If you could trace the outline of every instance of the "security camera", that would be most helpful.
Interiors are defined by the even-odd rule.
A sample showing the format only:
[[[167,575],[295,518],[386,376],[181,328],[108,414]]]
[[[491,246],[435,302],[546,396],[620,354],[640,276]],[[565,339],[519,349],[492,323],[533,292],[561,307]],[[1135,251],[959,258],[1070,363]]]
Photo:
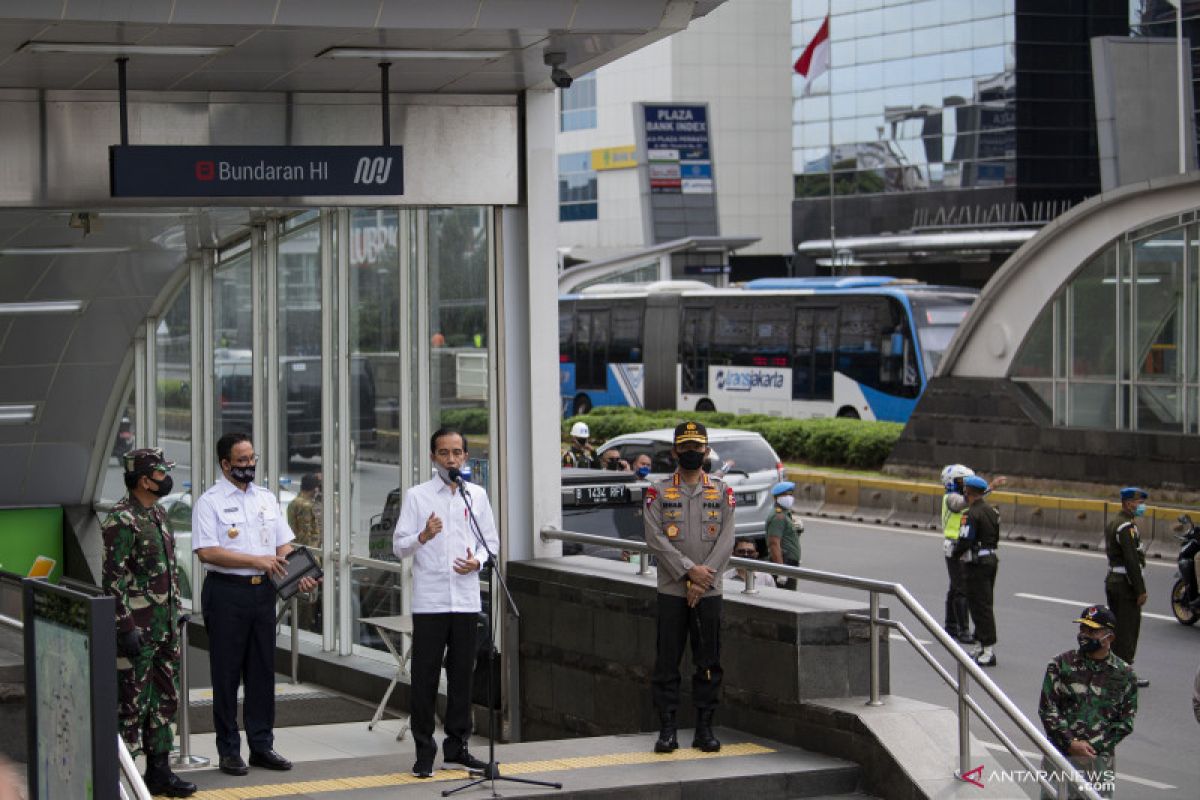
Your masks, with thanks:
[[[544,55],[544,63],[551,68],[551,79],[555,86],[563,89],[568,88],[572,85],[573,79],[571,75],[564,69],[560,66],[566,61],[566,54],[562,52],[546,52]]]

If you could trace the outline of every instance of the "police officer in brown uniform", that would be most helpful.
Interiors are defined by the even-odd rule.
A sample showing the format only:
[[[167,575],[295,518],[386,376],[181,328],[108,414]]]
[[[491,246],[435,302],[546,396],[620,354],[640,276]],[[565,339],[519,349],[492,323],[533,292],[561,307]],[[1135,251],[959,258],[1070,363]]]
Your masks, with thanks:
[[[653,750],[664,754],[678,749],[676,714],[679,702],[681,680],[679,666],[685,643],[690,639],[693,663],[692,696],[697,711],[693,748],[716,753],[721,747],[711,728],[723,672],[720,665],[720,627],[722,600],[722,575],[726,571],[734,543],[734,494],[722,481],[705,473],[702,468],[709,451],[705,426],[689,420],[675,428],[673,452],[679,466],[674,474],[646,490],[644,524],[645,538],[657,560],[657,654],[652,680],[653,703],[660,716],[661,729]]]
[[[1108,563],[1108,572],[1105,583],[1107,604],[1116,616],[1116,639],[1111,651],[1128,664],[1133,665],[1140,630],[1141,610],[1148,597],[1142,573],[1145,563],[1145,557],[1137,521],[1145,512],[1145,501],[1149,494],[1138,487],[1127,487],[1120,490],[1121,510],[1110,519],[1105,530],[1105,546]],[[1150,681],[1138,678],[1138,687],[1148,687]]]

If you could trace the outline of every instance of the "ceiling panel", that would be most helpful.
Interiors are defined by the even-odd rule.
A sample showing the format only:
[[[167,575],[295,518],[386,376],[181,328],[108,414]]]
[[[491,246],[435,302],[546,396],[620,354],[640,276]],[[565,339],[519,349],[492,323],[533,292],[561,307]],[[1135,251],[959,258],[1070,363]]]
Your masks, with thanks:
[[[123,0],[117,3],[110,0],[70,0],[63,10],[64,18],[79,20],[136,20],[140,22],[167,23],[170,19],[173,4],[172,0]]]
[[[567,29],[576,3],[559,0],[483,0],[480,5],[477,27],[485,29],[525,28]]]
[[[51,365],[35,366],[16,366],[2,365],[0,369],[0,402],[8,403],[27,402],[35,402],[44,398],[57,367]],[[7,426],[0,426],[1,430]]]
[[[154,297],[94,299],[79,320],[74,333],[62,354],[61,361],[65,364],[91,364],[118,363],[123,359],[138,326],[145,316]]]
[[[174,12],[170,21],[175,24],[225,25],[223,24],[262,26],[272,24],[278,0],[174,0]]]
[[[76,22],[59,22],[46,27],[37,38],[38,41],[65,42],[124,43],[136,43],[154,30],[154,26],[125,23],[101,22],[96,23]]]
[[[31,478],[25,485],[20,499],[27,505],[50,505],[67,504],[71,501],[62,498],[79,498],[82,502],[88,466],[90,462],[92,441],[84,443],[44,444],[40,442],[32,447],[28,460],[27,473]]]
[[[370,28],[374,27],[379,16],[380,8],[379,0],[337,0],[333,2],[326,0],[280,0],[274,24],[316,27],[343,27]]]
[[[81,315],[29,315],[13,319],[11,329],[0,351],[0,360],[6,367],[57,364]]]
[[[425,28],[432,29],[466,29],[475,27],[480,0],[438,0],[434,2],[427,0],[382,0],[382,7],[378,22],[380,28],[399,29]]]
[[[5,487],[4,495],[5,505],[19,505],[22,499],[21,494],[25,482],[29,473],[28,469],[32,448],[25,440],[18,444],[8,444],[0,445],[0,486]],[[17,427],[13,431],[25,431],[25,427]]]
[[[13,302],[27,300],[33,288],[41,278],[46,268],[44,259],[35,260],[23,257],[7,256],[0,256],[0,302]]]
[[[646,30],[656,27],[661,21],[666,4],[664,0],[578,0],[571,27],[572,30],[623,30],[627,31]]]

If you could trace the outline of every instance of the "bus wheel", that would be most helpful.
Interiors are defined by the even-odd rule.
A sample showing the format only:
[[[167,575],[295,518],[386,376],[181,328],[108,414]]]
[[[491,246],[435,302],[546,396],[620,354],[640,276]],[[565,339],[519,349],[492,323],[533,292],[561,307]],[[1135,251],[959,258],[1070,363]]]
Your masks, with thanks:
[[[701,399],[696,405],[695,410],[699,412],[716,412],[715,406],[711,400],[707,399]]]
[[[852,407],[847,406],[841,408],[837,413],[837,417],[841,418],[856,419],[861,419],[860,414]]]
[[[588,413],[592,408],[592,404],[586,395],[581,395],[576,397],[573,403],[573,416],[580,416]]]

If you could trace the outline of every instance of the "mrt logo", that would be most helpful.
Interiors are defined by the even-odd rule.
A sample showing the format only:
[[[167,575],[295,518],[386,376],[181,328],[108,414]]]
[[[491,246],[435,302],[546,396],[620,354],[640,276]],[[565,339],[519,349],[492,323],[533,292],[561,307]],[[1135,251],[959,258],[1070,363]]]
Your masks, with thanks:
[[[212,181],[215,177],[215,162],[211,161],[199,161],[195,163],[195,176],[198,181]]]

